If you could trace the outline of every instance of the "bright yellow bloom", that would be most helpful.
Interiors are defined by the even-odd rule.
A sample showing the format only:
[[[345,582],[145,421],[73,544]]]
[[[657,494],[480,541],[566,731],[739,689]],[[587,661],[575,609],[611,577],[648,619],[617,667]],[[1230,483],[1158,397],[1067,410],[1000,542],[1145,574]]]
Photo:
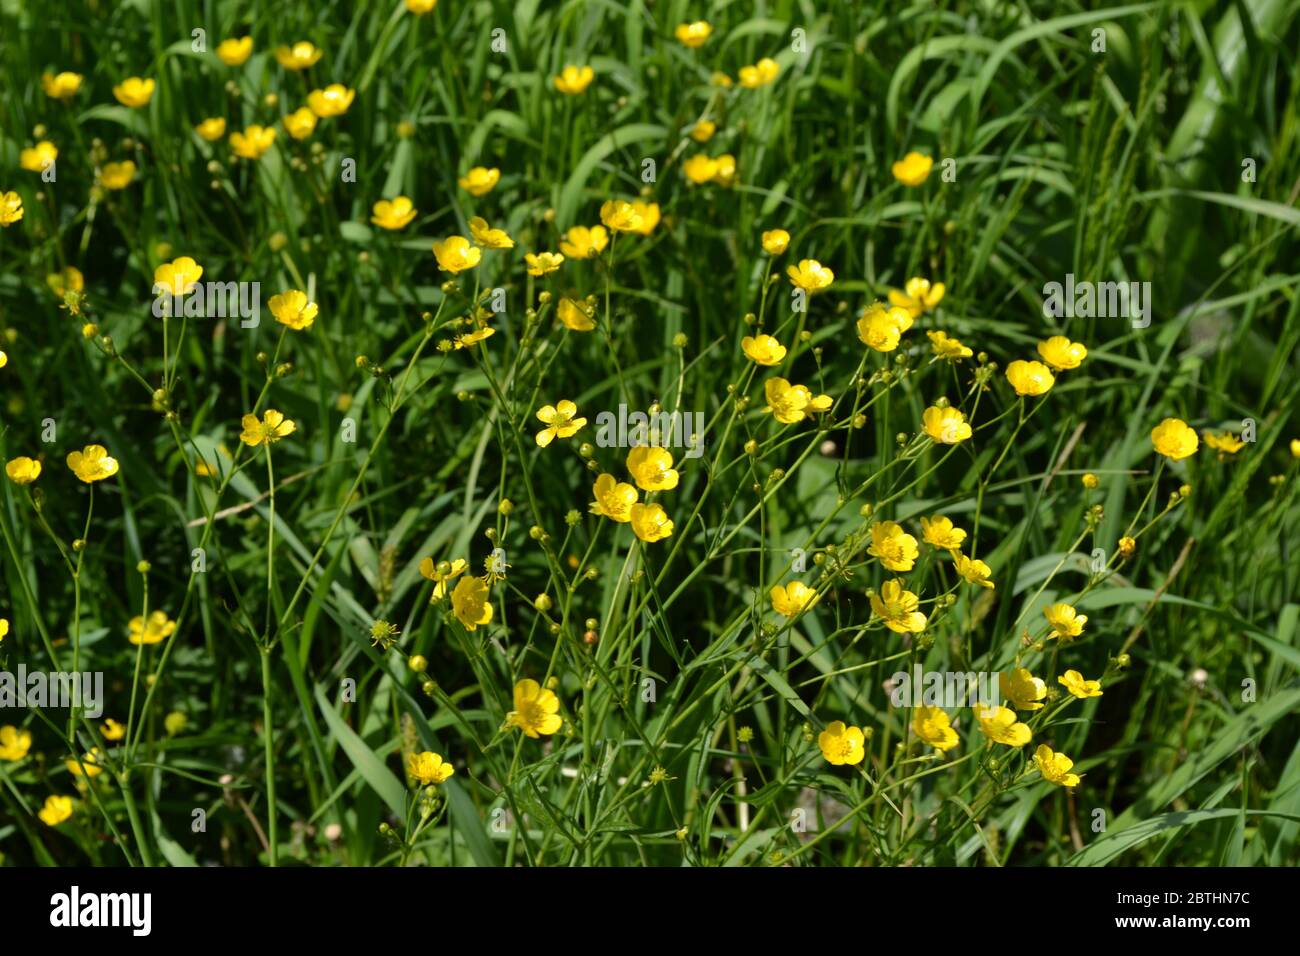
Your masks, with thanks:
[[[1093,473],[1085,473],[1081,478],[1081,482],[1085,488],[1093,490],[1099,487],[1100,483],[1098,476]]]
[[[1175,461],[1184,459],[1194,454],[1200,445],[1195,431],[1180,419],[1166,418],[1151,431],[1151,439],[1156,452]]]
[[[1003,697],[1007,698],[1017,710],[1034,711],[1042,709],[1045,705],[1041,702],[1046,697],[1047,689],[1044,680],[1034,677],[1027,668],[1016,668],[1009,672],[999,673],[999,689]]]
[[[704,154],[697,154],[687,159],[683,164],[683,172],[687,179],[694,184],[699,185],[710,182],[718,175],[719,167],[718,161]]]
[[[646,491],[664,491],[676,488],[679,480],[679,473],[673,467],[673,456],[666,448],[651,446],[639,446],[631,449],[626,460],[626,467],[638,487]]]
[[[1203,430],[1202,435],[1206,446],[1218,452],[1221,459],[1229,455],[1234,455],[1245,447],[1245,443],[1229,432],[1215,433],[1209,430]]]
[[[1058,678],[1058,682],[1063,686],[1076,698],[1085,699],[1102,696],[1103,692],[1099,680],[1086,680],[1079,671],[1070,669]]]
[[[243,65],[249,58],[253,50],[253,40],[251,36],[247,36],[237,39],[225,39],[218,44],[215,51],[216,55],[225,65],[233,67]]]
[[[40,476],[42,467],[40,462],[29,457],[21,456],[9,461],[6,465],[6,473],[12,482],[21,485],[30,484]]]
[[[763,333],[755,337],[746,336],[741,340],[742,350],[749,359],[761,366],[773,366],[779,364],[787,354],[787,349],[774,337]]]
[[[182,296],[195,288],[203,274],[203,268],[192,257],[179,257],[171,262],[162,264],[156,267],[154,275],[154,290],[157,295],[159,290],[173,296]]]
[[[13,191],[0,192],[0,226],[6,227],[21,220],[24,215],[22,200],[18,193]]]
[[[1072,342],[1067,336],[1056,335],[1039,342],[1037,346],[1038,353],[1046,363],[1056,370],[1069,370],[1077,368],[1087,356],[1087,348],[1081,343]]]
[[[674,34],[677,40],[687,47],[694,49],[703,45],[709,39],[713,28],[709,22],[701,20],[690,23],[681,23],[675,29]]]
[[[958,734],[952,729],[950,718],[942,709],[936,706],[922,706],[914,708],[912,730],[915,735],[927,744],[940,751],[947,751],[956,747],[959,742]]]
[[[136,77],[131,77],[113,87],[113,93],[116,99],[125,106],[132,108],[142,108],[149,103],[155,88],[155,80]]]
[[[1036,750],[1033,760],[1044,780],[1062,787],[1072,788],[1079,785],[1081,778],[1076,774],[1070,772],[1074,762],[1062,753],[1057,753],[1045,744],[1040,744]]]
[[[15,762],[26,756],[30,749],[32,741],[31,732],[8,725],[0,728],[0,761]]]
[[[950,406],[943,407],[931,406],[926,409],[923,415],[923,430],[935,443],[946,444],[956,444],[971,438],[972,430],[963,413],[959,410]]]
[[[458,180],[460,187],[476,197],[480,197],[491,191],[497,184],[500,178],[500,169],[478,166],[470,169],[467,174]]]
[[[1052,388],[1055,383],[1055,376],[1042,362],[1017,360],[1010,363],[1006,370],[1006,378],[1019,396],[1040,396]]]
[[[156,644],[171,636],[175,632],[177,625],[162,609],[151,612],[147,620],[142,616],[135,616],[130,620],[128,639],[132,645],[151,645]]]
[[[1289,450],[1293,458],[1300,458],[1300,439],[1292,439],[1289,443]]]
[[[47,797],[43,807],[38,813],[40,820],[51,827],[57,826],[71,817],[73,812],[73,805],[70,797],[59,795],[52,795]]]
[[[461,577],[453,590],[451,598],[453,612],[467,631],[473,632],[478,626],[488,624],[493,618],[493,608],[488,582],[484,578],[472,576]]]
[[[20,164],[23,169],[35,172],[41,172],[54,164],[58,155],[58,150],[52,142],[46,141],[41,141],[35,147],[22,149],[20,153]]]
[[[268,305],[277,321],[293,330],[298,331],[310,328],[318,315],[318,307],[316,303],[309,300],[305,292],[293,288],[270,298]]]
[[[9,621],[4,618],[0,618],[0,641],[3,641],[4,637],[9,633],[10,627]]]
[[[277,131],[272,127],[265,127],[255,124],[249,126],[242,132],[231,133],[229,139],[232,148],[236,155],[242,158],[253,160],[257,160],[269,150],[275,142]]]
[[[99,183],[103,188],[115,191],[124,189],[133,181],[137,168],[135,163],[129,159],[121,162],[107,163],[99,170]]]
[[[936,356],[949,360],[955,360],[972,357],[973,351],[958,340],[939,330],[931,330],[926,333],[932,345],[933,350]]]
[[[630,202],[633,213],[639,220],[639,224],[627,231],[633,232],[648,237],[654,230],[660,220],[660,208],[658,204],[637,199]]]
[[[756,89],[771,83],[776,79],[780,71],[779,64],[771,58],[765,57],[752,66],[744,66],[739,69],[738,76],[741,86],[747,89]]]
[[[834,274],[832,270],[813,259],[804,259],[799,262],[797,266],[792,265],[787,268],[787,275],[793,285],[810,293],[822,290],[829,287],[834,282]]]
[[[792,618],[816,605],[821,598],[816,590],[796,580],[786,585],[777,585],[772,587],[769,596],[774,610],[783,617]]]
[[[554,87],[560,92],[567,95],[578,95],[583,93],[594,79],[594,70],[589,66],[565,65],[560,74],[553,78]]]
[[[569,438],[587,424],[587,418],[576,418],[577,406],[570,400],[561,400],[555,406],[545,405],[536,412],[536,417],[548,427],[536,433],[535,440],[540,447],[546,447],[557,438]]]
[[[921,185],[928,179],[934,162],[931,157],[913,151],[906,154],[903,159],[894,163],[891,168],[891,172],[896,180],[908,187],[917,187]]]
[[[281,66],[295,72],[307,69],[314,65],[322,57],[322,52],[311,43],[306,41],[295,42],[292,47],[286,46],[279,46],[275,52],[276,59]]]
[[[81,481],[88,484],[109,478],[117,473],[119,469],[117,460],[109,456],[106,449],[99,445],[89,445],[81,450],[69,453],[66,460],[67,465]]]
[[[321,118],[333,117],[345,114],[350,107],[355,97],[355,90],[348,88],[342,84],[329,84],[326,88],[311,91],[308,95],[308,106],[315,115]]]
[[[954,556],[956,572],[969,583],[978,585],[987,589],[994,589],[995,585],[989,578],[991,570],[987,564],[980,560],[971,558],[958,551]]]
[[[856,325],[860,341],[878,352],[886,353],[895,350],[900,343],[902,333],[912,326],[912,316],[904,309],[895,306],[886,308],[882,303],[875,303],[866,308],[858,320]]]
[[[770,255],[774,256],[782,254],[787,250],[791,236],[786,230],[780,228],[762,232],[761,238],[762,248]]]
[[[596,225],[592,227],[578,226],[571,227],[563,237],[560,244],[561,252],[568,257],[578,259],[593,258],[607,247],[609,236],[604,226]]]
[[[42,86],[45,93],[48,97],[59,100],[68,100],[78,92],[82,82],[82,76],[76,73],[64,71],[57,74],[46,73],[42,74]]]
[[[564,325],[571,330],[579,332],[588,332],[595,328],[595,322],[588,307],[566,297],[561,297],[557,306],[557,316]]]
[[[119,722],[111,718],[105,718],[103,722],[102,734],[106,741],[117,741],[123,739],[126,733],[126,727]]]
[[[483,252],[478,247],[472,246],[467,238],[454,234],[445,240],[433,243],[432,250],[437,260],[439,269],[445,272],[458,273],[473,268],[479,264]]]
[[[893,521],[874,522],[871,528],[872,543],[868,549],[868,553],[877,558],[887,570],[898,572],[912,570],[919,551],[915,537],[905,532],[901,525]]]
[[[879,591],[871,596],[870,601],[873,612],[883,620],[887,628],[897,633],[921,633],[927,624],[927,616],[918,610],[919,604],[919,596],[905,589],[905,582],[901,579],[892,579],[883,583]]]
[[[103,772],[103,767],[99,764],[102,754],[97,746],[90,751],[84,754],[81,759],[70,758],[65,761],[65,766],[72,775],[80,777],[84,774],[87,778],[93,778]]]
[[[504,229],[490,227],[486,220],[480,217],[472,217],[469,222],[469,227],[474,241],[483,248],[498,250],[514,248],[514,241]]]
[[[975,714],[981,730],[987,738],[994,742],[1017,748],[1025,745],[1031,741],[1032,733],[1028,725],[1018,720],[1015,711],[1004,706],[976,707]]]
[[[931,519],[923,517],[920,520],[924,541],[933,547],[951,551],[960,549],[967,535],[966,531],[955,526],[949,518],[942,516],[937,516]]]
[[[419,753],[410,753],[408,763],[408,775],[423,786],[440,784],[444,782],[454,774],[454,768],[437,753],[426,751]]]
[[[435,584],[431,597],[431,603],[436,603],[444,597],[449,582],[462,575],[468,568],[468,563],[466,559],[458,558],[451,561],[434,562],[433,557],[424,557],[418,567],[421,575]]]
[[[436,7],[437,0],[405,0],[405,5],[408,11],[418,16],[426,15]]]
[[[717,127],[716,123],[707,119],[700,119],[693,126],[690,133],[692,139],[702,144],[708,142],[715,135]]]
[[[1136,549],[1136,540],[1130,536],[1122,536],[1117,543],[1117,550],[1122,558],[1130,558]]]
[[[864,759],[865,754],[863,730],[855,726],[846,726],[844,722],[838,720],[830,722],[818,737],[818,745],[825,759],[833,765],[856,765]]]
[[[1080,636],[1089,618],[1085,615],[1080,615],[1073,606],[1063,603],[1057,603],[1044,608],[1044,614],[1053,632],[1050,636],[1062,639],[1072,639]]]
[[[561,728],[563,721],[559,714],[559,699],[552,690],[544,688],[533,679],[523,679],[515,684],[513,693],[514,707],[507,715],[507,725],[521,729],[528,737],[536,739],[540,735],[552,735]]]
[[[944,297],[946,288],[944,283],[933,283],[928,279],[917,276],[906,281],[904,290],[891,289],[888,294],[889,301],[893,305],[907,310],[914,318],[937,307]]]
[[[399,195],[390,200],[379,200],[373,204],[371,222],[375,225],[386,230],[394,231],[403,229],[415,218],[417,211],[409,197]]]
[[[292,420],[286,419],[282,413],[273,409],[267,409],[261,422],[254,414],[245,414],[241,420],[242,431],[240,437],[242,442],[252,447],[264,444],[270,445],[293,433],[296,429],[296,423]]]
[[[196,133],[207,142],[214,142],[221,139],[225,135],[227,126],[225,118],[220,117],[208,117],[195,126]]]
[[[536,254],[530,253],[525,254],[526,271],[530,276],[541,277],[557,271],[564,262],[564,256],[557,253],[544,252]]]
[[[827,395],[814,396],[805,385],[792,385],[786,378],[774,377],[766,380],[764,387],[768,406],[764,408],[764,412],[771,412],[778,421],[784,424],[795,424],[805,419],[809,414],[824,412],[832,406],[832,399]]]
[[[304,106],[284,116],[283,123],[286,131],[293,140],[304,140],[313,134],[318,122],[318,115],[309,107]]]
[[[636,488],[630,483],[618,482],[614,476],[609,474],[600,474],[593,485],[594,501],[589,504],[589,513],[606,516],[617,523],[628,523],[631,519],[631,509],[637,503],[638,495]]]
[[[674,524],[668,517],[661,505],[636,503],[630,507],[630,523],[637,538],[649,544],[671,536],[674,530]]]

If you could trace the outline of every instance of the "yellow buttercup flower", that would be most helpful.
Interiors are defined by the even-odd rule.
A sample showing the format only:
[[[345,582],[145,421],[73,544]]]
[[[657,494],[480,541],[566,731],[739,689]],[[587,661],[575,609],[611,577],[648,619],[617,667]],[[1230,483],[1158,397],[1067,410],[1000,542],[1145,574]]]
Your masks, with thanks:
[[[13,191],[0,192],[0,226],[6,227],[21,220],[24,216],[24,212],[22,200],[18,193]]]
[[[1016,360],[1010,363],[1006,370],[1006,378],[1019,396],[1040,396],[1050,390],[1055,383],[1055,377],[1047,366],[1037,361]]]
[[[636,503],[630,507],[630,523],[637,538],[649,544],[671,536],[674,530],[674,524],[668,517],[661,505]]]
[[[891,168],[891,172],[896,180],[908,187],[917,187],[921,185],[928,179],[934,162],[931,157],[913,151],[906,154],[903,159],[894,163]]]
[[[701,20],[690,23],[680,23],[673,32],[677,40],[689,48],[695,49],[703,45],[709,39],[713,28],[709,22]]]
[[[417,211],[408,197],[399,195],[391,200],[380,200],[374,203],[372,210],[371,222],[378,227],[393,231],[403,229],[416,217]]]
[[[203,269],[192,257],[179,257],[171,262],[161,264],[154,271],[154,286],[155,294],[160,290],[175,296],[183,296],[196,286],[203,274]]]
[[[607,200],[601,205],[600,215],[603,225],[616,232],[637,232],[642,228],[643,222],[641,213],[637,210],[635,204],[620,200]]]
[[[913,318],[919,317],[922,313],[933,310],[944,298],[946,288],[944,283],[933,283],[927,278],[915,277],[907,280],[904,290],[891,289],[888,294],[889,301],[893,305],[907,310]]]
[[[972,357],[973,351],[958,340],[939,330],[931,330],[926,333],[931,342],[934,353],[940,358],[954,361],[959,359]]]
[[[1076,774],[1070,772],[1074,762],[1063,754],[1054,752],[1047,744],[1040,744],[1036,750],[1033,760],[1044,780],[1059,786],[1070,788],[1079,785],[1081,778]]]
[[[1085,699],[1102,696],[1103,692],[1099,680],[1086,680],[1079,671],[1070,669],[1058,678],[1058,682],[1063,686],[1076,698]]]
[[[59,272],[49,274],[46,278],[47,284],[53,293],[62,300],[69,291],[76,292],[83,292],[85,285],[84,276],[77,267],[69,265]]]
[[[1052,630],[1051,636],[1063,639],[1072,639],[1080,636],[1089,618],[1085,615],[1080,615],[1073,606],[1063,603],[1057,603],[1044,608],[1044,614]]]
[[[6,465],[6,473],[12,482],[21,485],[30,484],[40,477],[42,467],[40,462],[29,457],[21,456],[9,461]]]
[[[1057,335],[1039,342],[1037,346],[1038,353],[1047,364],[1058,371],[1078,368],[1087,355],[1087,348],[1081,343],[1073,342],[1066,336]]]
[[[214,142],[221,139],[225,134],[227,126],[225,119],[220,117],[210,117],[203,120],[195,126],[196,133],[207,142]]]
[[[1234,455],[1245,447],[1245,443],[1229,432],[1217,433],[1205,429],[1202,433],[1206,446],[1218,452],[1220,460],[1229,455]]]
[[[311,91],[308,95],[308,106],[315,115],[321,118],[326,118],[342,115],[347,112],[355,97],[355,90],[350,89],[342,84],[329,84],[326,88]]]
[[[103,722],[102,733],[104,739],[111,742],[121,740],[125,737],[126,731],[126,727],[119,722],[111,718],[105,718]]]
[[[466,559],[459,558],[449,561],[434,562],[433,557],[426,557],[421,560],[418,568],[421,575],[435,584],[431,597],[431,603],[435,603],[441,600],[446,593],[449,582],[465,573],[469,567]]]
[[[788,266],[787,275],[793,285],[810,293],[822,290],[829,287],[834,282],[834,274],[832,270],[813,259],[803,259],[796,265]]]
[[[514,707],[507,715],[507,726],[520,728],[526,736],[536,739],[541,735],[552,735],[561,728],[563,721],[559,714],[559,699],[552,690],[544,688],[533,679],[522,679],[515,684],[513,694]]]
[[[477,166],[470,169],[467,174],[458,180],[460,187],[476,197],[480,197],[491,191],[497,184],[500,178],[500,169]]]
[[[659,204],[638,199],[631,202],[632,210],[639,223],[627,231],[648,237],[654,230],[660,221],[660,209]]]
[[[626,467],[638,487],[646,491],[664,491],[676,488],[679,480],[679,472],[673,468],[673,456],[667,449],[653,446],[639,446],[631,449],[626,460]]]
[[[72,758],[65,760],[65,767],[74,776],[85,776],[91,779],[104,771],[100,763],[102,756],[99,747],[94,747],[88,752],[84,754],[80,760]]]
[[[912,731],[916,736],[930,746],[940,751],[947,751],[956,747],[959,742],[958,736],[951,726],[951,722],[946,712],[936,706],[919,706],[913,710]]]
[[[155,81],[151,79],[144,79],[137,77],[131,77],[113,87],[113,93],[116,99],[125,106],[132,108],[141,108],[147,105],[150,101],[155,89]]]
[[[1117,543],[1117,550],[1122,558],[1130,558],[1136,549],[1136,540],[1130,536],[1122,536]]]
[[[711,120],[707,119],[701,119],[694,124],[690,132],[691,138],[697,142],[702,143],[706,143],[712,139],[716,132],[717,124]]]
[[[242,158],[253,160],[257,160],[269,150],[275,142],[277,131],[272,127],[264,127],[253,123],[243,131],[231,133],[229,139],[232,148],[236,155]]]
[[[1026,668],[1016,668],[1009,672],[999,673],[999,689],[1002,696],[1010,701],[1017,710],[1035,711],[1041,709],[1045,706],[1042,702],[1047,695],[1046,682],[1036,677]]]
[[[296,431],[296,423],[292,420],[285,418],[283,414],[273,409],[267,409],[261,421],[253,414],[245,414],[241,420],[242,429],[240,438],[243,443],[253,447],[273,444]]]
[[[919,551],[915,537],[905,532],[901,525],[893,521],[880,521],[872,524],[871,529],[872,542],[867,552],[877,558],[887,570],[898,572],[912,570]]]
[[[440,754],[428,751],[418,753],[410,753],[408,761],[408,775],[422,786],[441,784],[451,777],[454,773],[454,769],[450,763],[444,761]]]
[[[825,759],[833,765],[856,765],[865,758],[864,732],[857,726],[846,726],[844,722],[839,720],[830,722],[818,737],[818,745]]]
[[[1199,440],[1195,431],[1180,419],[1166,418],[1151,431],[1151,439],[1156,452],[1175,461],[1184,459],[1194,454],[1199,446]]]
[[[10,627],[9,621],[4,618],[0,618],[0,641],[3,641],[4,637],[9,633]]]
[[[437,0],[405,0],[406,9],[410,12],[418,16],[426,15],[436,7]]]
[[[1289,449],[1293,458],[1300,458],[1300,438],[1296,439],[1292,439],[1289,443]]]
[[[631,509],[637,503],[638,495],[636,488],[631,484],[618,481],[612,474],[600,474],[592,487],[595,500],[589,504],[589,513],[607,517],[618,523],[628,523],[631,519]]]
[[[742,350],[749,359],[761,366],[773,366],[778,364],[783,360],[787,353],[786,347],[782,346],[777,339],[769,335],[761,334],[755,337],[746,336],[741,341]]]
[[[815,606],[820,599],[818,592],[799,581],[793,581],[786,585],[777,585],[772,587],[769,596],[774,610],[783,617],[792,618]]]
[[[514,244],[513,240],[504,229],[490,227],[486,221],[480,217],[472,217],[469,222],[469,226],[473,239],[479,246],[489,249],[500,250],[513,248]]]
[[[554,87],[560,92],[567,95],[578,95],[583,93],[594,79],[594,70],[589,66],[566,65],[561,71],[561,73],[553,78]]]
[[[277,321],[293,330],[298,331],[310,328],[318,315],[318,307],[316,303],[309,300],[305,292],[295,289],[286,291],[272,297],[268,304]]]
[[[696,154],[686,160],[683,164],[683,172],[687,179],[694,184],[699,185],[712,181],[718,175],[719,165],[717,160],[702,154]]]
[[[121,162],[107,163],[99,169],[99,183],[103,188],[115,191],[125,189],[134,179],[137,169],[136,164],[129,159]]]
[[[42,74],[42,86],[46,95],[51,98],[65,101],[71,98],[79,91],[82,81],[82,76],[76,73],[64,71],[57,74],[46,73]]]
[[[309,107],[304,106],[284,116],[283,123],[286,131],[293,140],[302,140],[312,135],[318,123],[318,115]]]
[[[975,714],[981,730],[986,737],[993,742],[1013,747],[1022,747],[1031,741],[1032,733],[1027,724],[1019,721],[1015,712],[1009,708],[1001,705],[990,707],[975,707]]]
[[[859,339],[866,345],[876,351],[886,353],[895,350],[900,343],[902,333],[912,326],[912,316],[904,309],[895,306],[886,308],[882,303],[875,303],[866,308],[856,323]]]
[[[561,400],[555,406],[545,405],[536,412],[536,417],[548,427],[536,433],[535,440],[540,447],[547,447],[557,438],[569,438],[587,424],[587,418],[577,418],[577,406],[570,400]]]
[[[942,516],[931,518],[922,517],[920,521],[925,542],[933,547],[945,550],[954,551],[960,549],[967,535],[966,531],[955,526],[949,518]]]
[[[892,579],[883,583],[877,593],[872,594],[870,601],[872,609],[875,615],[882,618],[887,628],[897,633],[921,633],[927,624],[927,616],[919,610],[919,599],[917,595],[907,590],[902,579]]]
[[[752,66],[742,66],[738,72],[739,81],[742,87],[749,89],[756,89],[771,83],[776,79],[780,71],[779,64],[771,58],[765,57]]]
[[[564,325],[571,330],[579,332],[587,332],[595,328],[595,322],[590,310],[586,306],[566,297],[561,297],[557,306],[557,316]]]
[[[20,164],[23,169],[34,172],[42,172],[55,163],[58,155],[58,150],[53,143],[46,141],[41,141],[35,147],[22,149],[20,153]]]
[[[10,726],[0,727],[0,761],[15,762],[24,758],[30,750],[33,737],[29,731]]]
[[[451,598],[453,613],[467,631],[473,632],[479,626],[488,624],[493,618],[493,608],[488,582],[483,577],[467,576],[461,578],[453,590]]]
[[[107,450],[102,445],[88,445],[83,450],[70,452],[66,460],[67,465],[81,481],[88,484],[109,478],[117,473],[119,469],[117,460],[109,456]]]
[[[71,817],[73,812],[73,804],[70,797],[59,795],[52,795],[47,797],[43,807],[38,813],[40,820],[50,827],[57,826]]]
[[[462,236],[454,235],[444,240],[433,243],[432,249],[441,271],[457,273],[473,268],[479,264],[482,253],[481,249],[471,245],[468,239]]]
[[[543,252],[537,254],[529,253],[525,254],[526,271],[530,276],[541,277],[557,271],[564,262],[564,255],[548,252]]]
[[[761,238],[762,248],[770,255],[774,256],[782,254],[787,250],[791,236],[786,230],[780,228],[762,232]]]
[[[215,49],[215,54],[225,65],[233,67],[243,65],[249,58],[253,50],[253,40],[251,36],[236,39],[232,38],[221,41]]]
[[[163,610],[155,610],[146,618],[142,616],[135,616],[129,622],[128,641],[134,645],[151,645],[156,644],[171,636],[175,632],[177,625]]]
[[[560,244],[561,252],[568,257],[578,259],[593,258],[603,251],[608,243],[609,236],[604,226],[596,225],[589,228],[584,226],[575,226],[570,228],[563,237]]]
[[[991,574],[991,570],[987,564],[980,560],[971,558],[958,551],[954,556],[956,572],[969,583],[975,584],[987,589],[994,589],[995,585],[989,578]]]
[[[322,52],[311,43],[306,41],[301,41],[289,46],[281,46],[276,49],[275,54],[278,63],[283,67],[295,72],[307,69],[314,65],[322,57]]]
[[[959,410],[950,406],[941,407],[933,406],[927,408],[923,414],[923,430],[934,442],[942,444],[956,444],[971,438],[972,430],[963,413]]]
[[[829,395],[814,396],[805,385],[793,385],[786,379],[779,377],[767,379],[764,386],[766,399],[769,405],[763,411],[772,413],[777,420],[784,424],[794,424],[804,420],[810,413],[818,413],[828,410],[833,402]]]

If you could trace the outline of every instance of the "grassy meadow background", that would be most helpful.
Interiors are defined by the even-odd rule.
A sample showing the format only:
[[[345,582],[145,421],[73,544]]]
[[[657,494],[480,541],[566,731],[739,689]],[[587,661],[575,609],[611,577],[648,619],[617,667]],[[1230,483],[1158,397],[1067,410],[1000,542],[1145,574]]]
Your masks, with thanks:
[[[130,727],[121,741],[68,710],[0,710],[32,742],[18,759],[0,760],[0,855],[5,865],[1296,865],[1300,860],[1300,604],[1297,599],[1300,181],[1300,8],[1284,0],[1110,4],[1051,2],[441,2],[419,17],[400,2],[0,2],[0,193],[17,192],[25,216],[0,231],[0,454],[43,462],[36,483],[3,482],[0,669],[103,671],[106,716]],[[705,455],[676,461],[681,484],[656,496],[674,522],[673,536],[650,544],[587,509],[598,472],[626,480],[625,450],[595,446],[595,417],[622,404],[704,414]],[[962,744],[942,755],[918,742],[884,686],[894,671],[1004,669],[1021,656],[1051,693],[1023,750],[987,744],[969,710],[951,714]],[[944,514],[966,530],[997,587],[968,585],[929,547],[908,580],[932,620],[920,636],[883,629],[866,594],[894,576],[868,554],[871,522]],[[190,255],[211,280],[261,283],[261,325],[207,317],[163,323],[151,313],[155,268]],[[662,219],[648,235],[618,233],[604,255],[530,277],[523,254],[559,250],[566,229],[597,224],[605,201],[657,202]],[[1150,282],[1152,319],[1044,317],[1044,284],[1077,280]],[[854,328],[862,309],[917,276],[946,284],[946,294],[888,354],[866,348]],[[419,562],[464,559],[476,576],[498,546],[508,566],[491,587],[493,619],[471,631],[433,593]],[[1055,333],[1087,345],[1086,362],[1022,404],[1003,372]],[[449,284],[430,248],[478,216],[516,240]],[[1240,451],[1165,461],[1149,435],[1168,416],[1216,433],[1254,431]],[[563,728],[537,740],[507,726],[515,682],[528,678],[554,686]],[[783,426],[766,413],[763,380],[775,371],[835,400],[826,416]],[[356,91],[350,107],[298,141],[282,121],[330,82]],[[923,411],[941,398],[964,409],[975,435],[950,448],[923,438]],[[837,767],[822,759],[817,736],[838,719],[867,731],[863,762]],[[270,453],[240,445],[241,416],[272,407],[297,423]],[[793,313],[786,267],[808,258],[834,270],[835,282]],[[1071,601],[1089,622],[1078,641],[1042,645],[1043,607]],[[740,347],[754,314],[790,351],[778,368],[755,368]],[[574,400],[587,428],[538,448],[538,408]],[[299,288],[320,306],[311,329],[285,332],[266,300]],[[91,443],[106,446],[121,470],[92,490],[64,462]],[[795,578],[822,594],[816,607],[788,621],[772,612],[769,588]],[[1067,790],[1040,779],[1031,756],[1040,741],[1071,757],[1082,783]],[[490,338],[458,350],[479,293],[505,290]],[[127,640],[129,620],[158,609],[178,625],[172,637],[139,648]],[[234,159],[228,135],[258,123],[279,133],[260,160]],[[683,170],[695,154],[734,157],[734,181],[693,184]],[[408,760],[435,751],[456,773],[431,791],[411,784]],[[578,333],[555,321],[558,297],[592,298],[596,330]],[[372,205],[404,194],[419,212],[401,231],[372,225]],[[45,139],[58,147],[56,182],[21,167],[20,153]],[[936,161],[924,185],[907,187],[890,170],[910,150]],[[1073,701],[1055,679],[1067,666],[1103,683],[1103,696]],[[302,40],[323,52],[309,71],[285,70],[273,51]],[[129,75],[156,81],[149,104],[129,109],[111,91]],[[957,363],[935,359],[926,331],[955,335],[976,354]],[[552,81],[568,63],[595,71],[583,94],[563,95]],[[252,57],[233,68],[212,53],[223,38],[253,37]],[[62,299],[46,279],[70,265],[84,273],[84,294]],[[84,75],[67,103],[44,94],[43,73]],[[475,197],[458,182],[474,166],[500,169],[496,187]],[[774,81],[749,89],[739,76],[767,56],[780,66]],[[107,162],[137,164],[124,190],[96,184]],[[38,815],[51,795],[72,797],[72,815],[52,827]],[[678,41],[676,27],[703,19],[714,29],[698,49]],[[788,230],[789,251],[769,256],[760,235]],[[223,117],[228,134],[207,143],[194,126]],[[1116,564],[1117,541],[1137,529],[1137,552]],[[89,777],[78,757],[99,747],[102,771]]]

